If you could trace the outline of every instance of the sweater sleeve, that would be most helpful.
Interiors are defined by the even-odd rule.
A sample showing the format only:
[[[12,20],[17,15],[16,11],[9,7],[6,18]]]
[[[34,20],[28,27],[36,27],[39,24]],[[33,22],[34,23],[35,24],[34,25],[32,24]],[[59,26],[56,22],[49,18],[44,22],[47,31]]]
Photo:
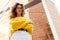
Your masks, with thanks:
[[[32,23],[27,23],[24,29],[26,29],[32,36],[33,27]]]

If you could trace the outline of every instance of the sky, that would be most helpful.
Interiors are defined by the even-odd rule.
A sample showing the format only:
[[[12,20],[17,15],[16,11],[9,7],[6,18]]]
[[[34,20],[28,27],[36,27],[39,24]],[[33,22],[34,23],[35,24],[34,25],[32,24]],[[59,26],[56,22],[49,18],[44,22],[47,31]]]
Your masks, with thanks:
[[[57,9],[59,13],[60,16],[60,7],[59,3],[60,5],[60,0],[50,0],[54,3],[55,3]]]

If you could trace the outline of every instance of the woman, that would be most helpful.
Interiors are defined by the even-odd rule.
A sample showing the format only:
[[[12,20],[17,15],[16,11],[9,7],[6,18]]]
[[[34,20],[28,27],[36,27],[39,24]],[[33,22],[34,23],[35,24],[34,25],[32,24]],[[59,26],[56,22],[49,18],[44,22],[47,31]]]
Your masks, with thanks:
[[[32,23],[29,22],[28,19],[24,18],[24,12],[23,5],[18,3],[15,3],[17,4],[13,7],[11,17],[10,15],[11,23],[10,21],[11,25],[11,29],[12,27],[11,32],[11,37],[16,31],[21,31],[28,32],[31,36],[32,34],[32,27],[33,27]],[[20,33],[22,32],[18,32]],[[12,40],[12,39],[11,38],[11,40]],[[15,40],[15,39],[14,38],[14,40]]]

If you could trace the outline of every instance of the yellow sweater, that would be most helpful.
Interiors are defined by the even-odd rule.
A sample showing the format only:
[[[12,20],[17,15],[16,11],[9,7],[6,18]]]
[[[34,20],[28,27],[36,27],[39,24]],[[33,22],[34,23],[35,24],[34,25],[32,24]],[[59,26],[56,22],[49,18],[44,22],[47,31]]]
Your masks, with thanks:
[[[27,19],[23,17],[14,17],[16,18],[12,18],[10,24],[11,22],[11,29],[12,27],[11,31],[11,35],[17,30],[22,28],[26,30],[32,35],[32,27],[33,27],[32,23],[29,22],[28,19]]]

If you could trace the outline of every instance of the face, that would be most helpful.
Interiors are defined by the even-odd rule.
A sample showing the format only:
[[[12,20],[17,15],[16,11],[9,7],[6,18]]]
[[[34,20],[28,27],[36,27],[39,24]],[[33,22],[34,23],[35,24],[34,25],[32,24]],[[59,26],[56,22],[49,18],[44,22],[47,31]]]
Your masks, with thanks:
[[[22,10],[22,8],[19,4],[16,9],[17,15],[17,16],[21,16]]]

